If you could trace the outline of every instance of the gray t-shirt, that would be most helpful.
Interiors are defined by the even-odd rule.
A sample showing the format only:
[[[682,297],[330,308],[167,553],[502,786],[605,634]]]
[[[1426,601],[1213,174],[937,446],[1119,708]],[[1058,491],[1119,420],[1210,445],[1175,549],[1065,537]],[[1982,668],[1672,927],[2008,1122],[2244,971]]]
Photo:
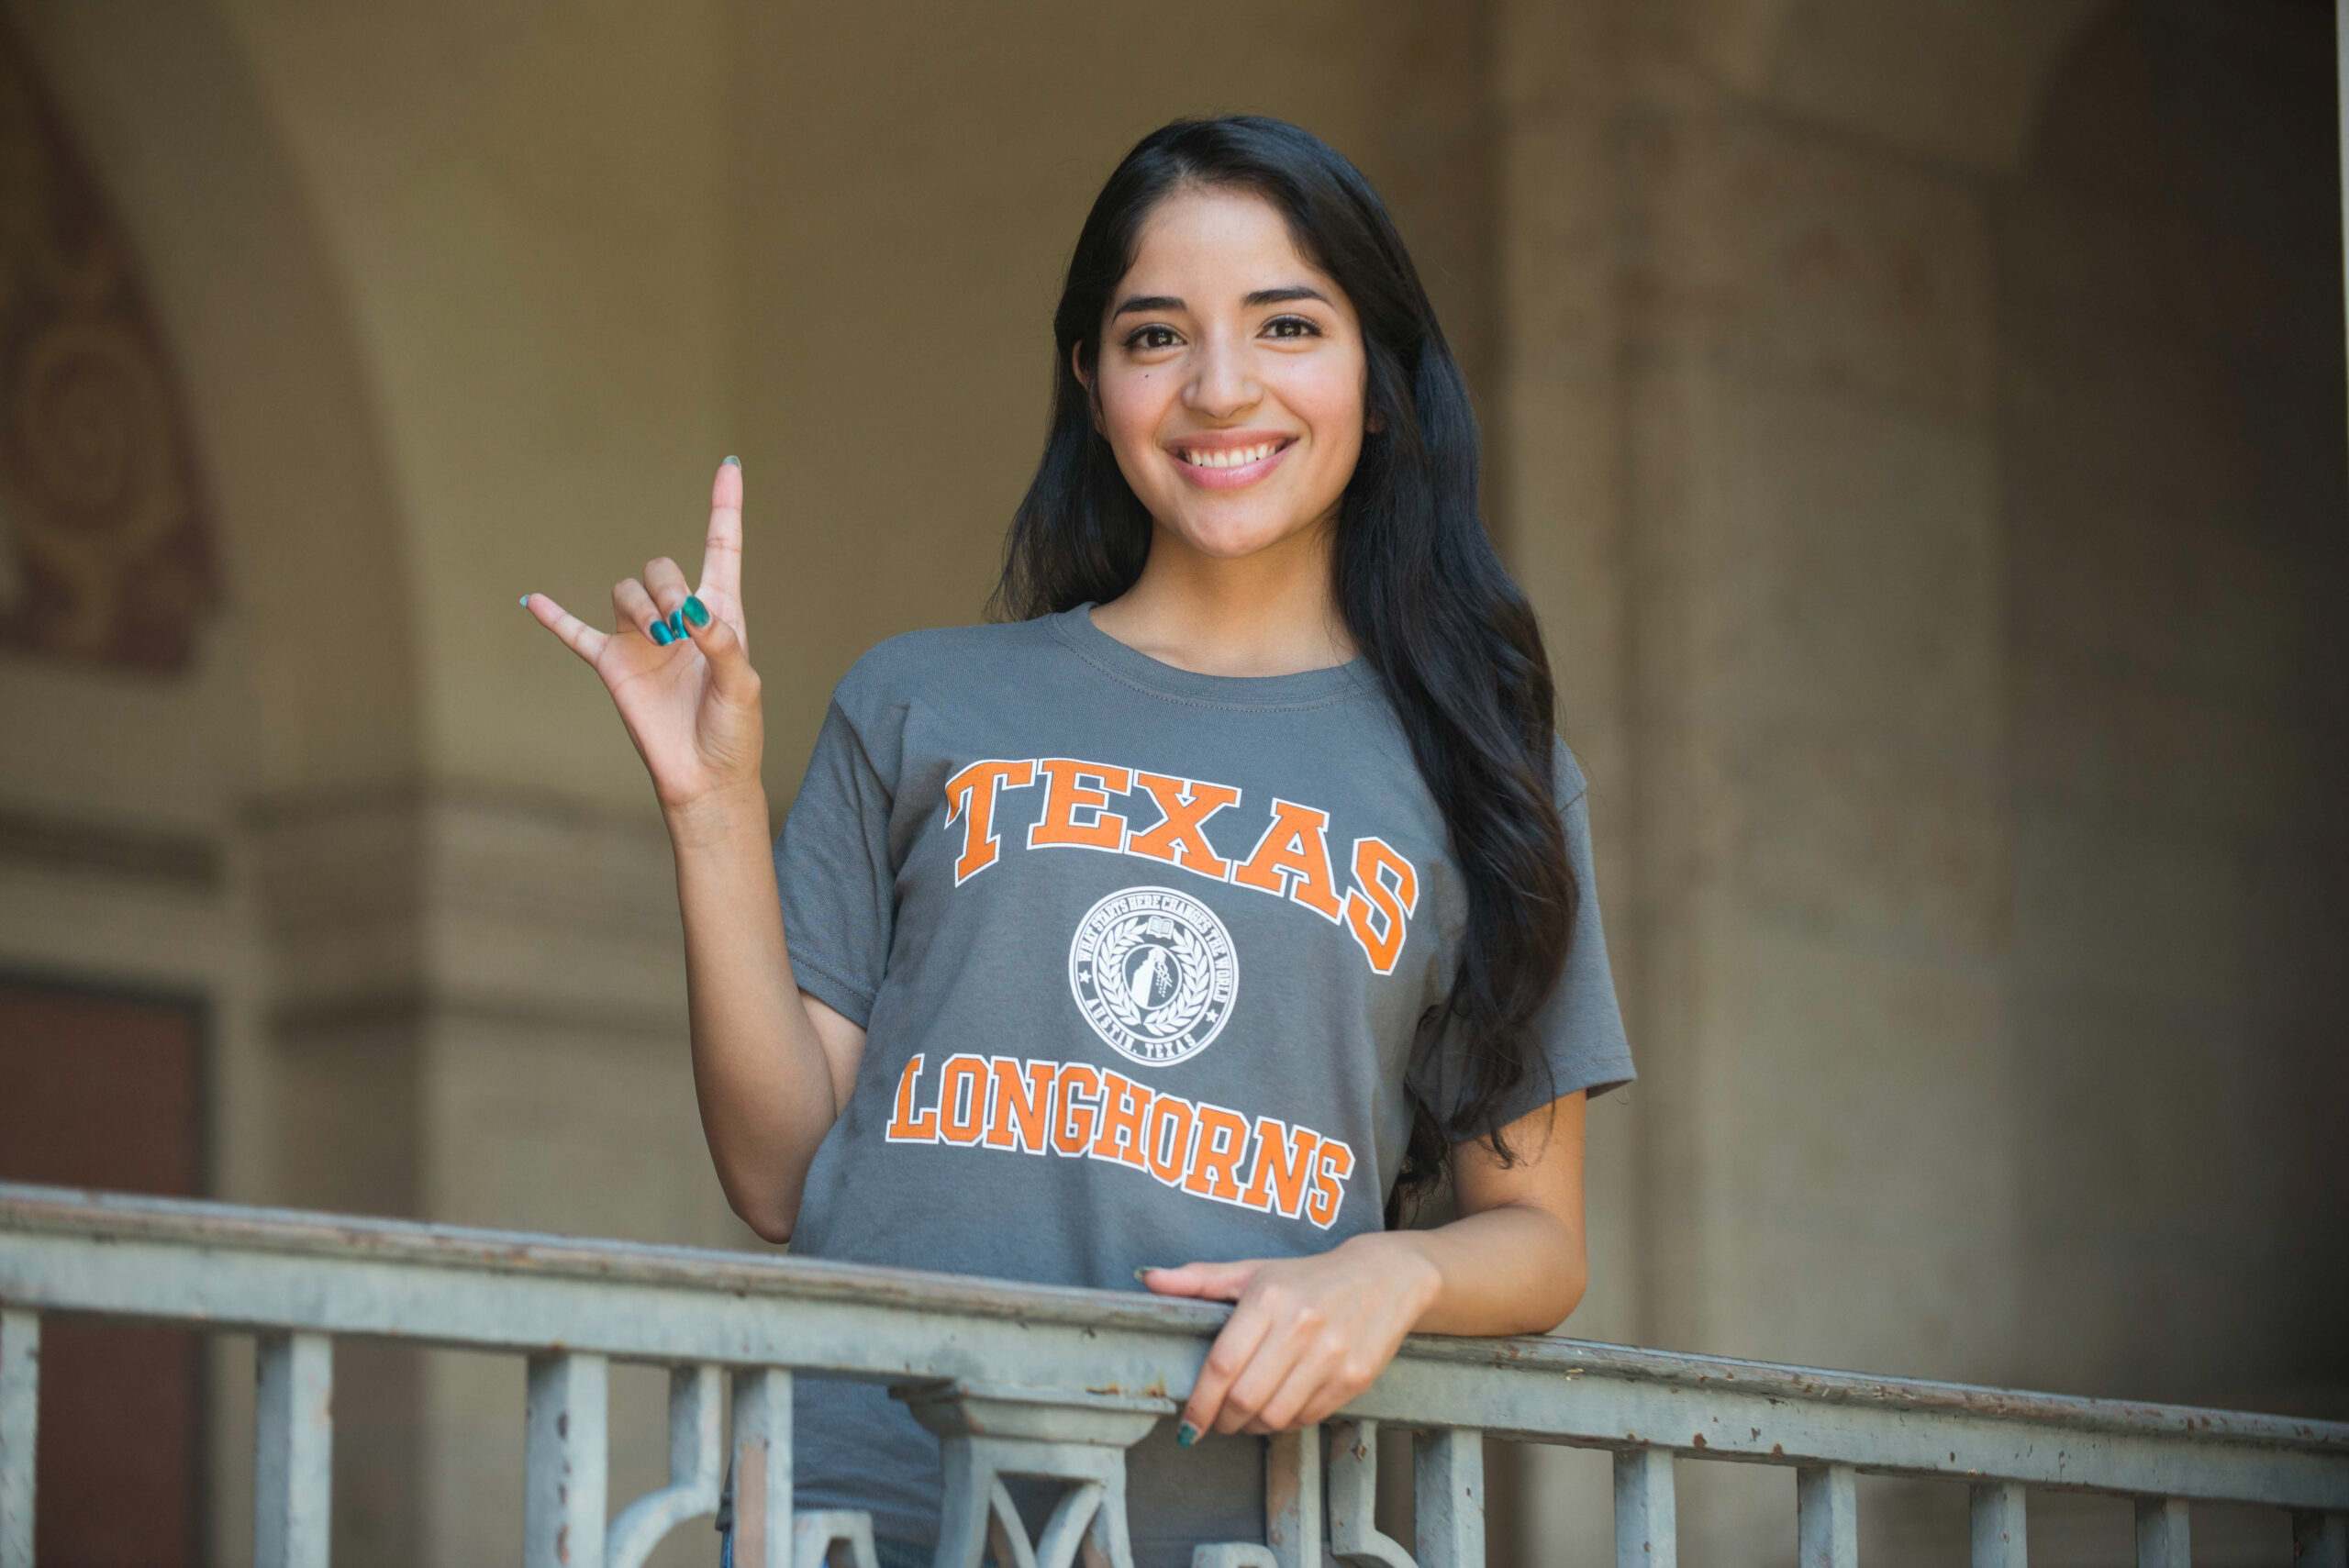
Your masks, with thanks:
[[[1083,607],[1027,622],[907,634],[875,647],[841,682],[775,853],[796,982],[868,1030],[854,1093],[812,1163],[793,1245],[797,1255],[1130,1291],[1137,1266],[1316,1253],[1382,1224],[1418,1099],[1442,1117],[1459,1077],[1442,1045],[1414,1051],[1419,1018],[1447,995],[1465,899],[1444,826],[1391,708],[1364,663],[1272,677],[1221,677],[1177,670],[1109,638]],[[934,1542],[941,1481],[937,1444],[879,1385],[802,1376],[796,1421],[798,1507],[870,1508],[879,1535]],[[1581,773],[1560,744],[1557,792],[1581,898],[1565,970],[1539,1029],[1551,1073],[1531,1077],[1503,1118],[1578,1089],[1602,1093],[1634,1075],[1604,953]],[[1130,1452],[1132,1528],[1138,1568],[1182,1568],[1200,1540],[1262,1540],[1263,1439],[1208,1436],[1190,1451],[1174,1446],[1171,1419]]]

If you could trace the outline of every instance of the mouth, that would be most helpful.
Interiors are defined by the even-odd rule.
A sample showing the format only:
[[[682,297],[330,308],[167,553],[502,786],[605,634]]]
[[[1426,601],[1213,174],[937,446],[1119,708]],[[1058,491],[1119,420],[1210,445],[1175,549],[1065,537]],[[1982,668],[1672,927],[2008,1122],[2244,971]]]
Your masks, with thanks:
[[[1193,483],[1212,488],[1232,488],[1250,484],[1268,473],[1297,439],[1294,436],[1244,431],[1236,441],[1230,435],[1172,444],[1169,453]]]

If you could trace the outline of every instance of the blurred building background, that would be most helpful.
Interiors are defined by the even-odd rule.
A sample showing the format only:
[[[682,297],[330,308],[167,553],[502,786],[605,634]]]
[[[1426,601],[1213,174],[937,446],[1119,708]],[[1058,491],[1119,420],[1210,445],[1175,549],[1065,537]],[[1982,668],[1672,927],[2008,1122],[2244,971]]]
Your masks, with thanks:
[[[659,552],[695,563],[714,462],[745,460],[751,648],[768,690],[770,791],[785,806],[833,681],[882,636],[979,617],[1005,519],[1040,446],[1058,271],[1096,185],[1135,137],[1178,112],[1260,109],[1317,128],[1379,182],[1428,275],[1480,398],[1494,528],[1543,614],[1598,830],[1600,882],[1642,1081],[1593,1114],[1594,1289],[1569,1332],[1658,1346],[2076,1392],[2349,1416],[2349,828],[2343,328],[2330,12],[2315,0],[1337,0],[956,6],[6,0],[0,33],[0,1175],[666,1241],[756,1245],[724,1208],[695,1120],[669,855],[639,765],[595,680],[515,606],[535,589],[608,624],[607,586]],[[82,1417],[44,1418],[56,1563],[234,1560],[243,1551],[249,1382],[238,1346],[57,1329],[51,1389],[83,1378]],[[509,1559],[519,1529],[520,1365],[346,1350],[340,1381],[338,1562],[468,1564]],[[1606,1459],[1562,1451],[1496,1462],[1496,1562],[1553,1568],[1608,1560]],[[1790,1476],[1683,1466],[1687,1558],[1731,1565],[1792,1560]],[[1872,1561],[1957,1560],[1960,1489],[1863,1483]],[[2041,1562],[2126,1561],[2125,1504],[2033,1508]],[[615,1496],[651,1485],[663,1455],[656,1373],[618,1387]],[[2197,1509],[2202,1562],[2284,1562],[2283,1522]]]

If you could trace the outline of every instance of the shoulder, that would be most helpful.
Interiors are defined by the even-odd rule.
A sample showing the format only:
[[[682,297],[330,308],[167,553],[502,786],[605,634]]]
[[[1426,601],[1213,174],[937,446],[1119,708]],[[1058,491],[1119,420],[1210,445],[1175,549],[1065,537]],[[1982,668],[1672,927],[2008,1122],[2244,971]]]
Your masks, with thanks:
[[[1041,620],[924,629],[899,634],[876,644],[858,659],[835,687],[832,700],[854,721],[904,706],[918,695],[931,695],[963,683],[999,681],[1053,643],[1047,621]]]
[[[1554,798],[1562,810],[1571,806],[1586,793],[1587,782],[1574,753],[1561,736],[1553,736],[1553,787]]]

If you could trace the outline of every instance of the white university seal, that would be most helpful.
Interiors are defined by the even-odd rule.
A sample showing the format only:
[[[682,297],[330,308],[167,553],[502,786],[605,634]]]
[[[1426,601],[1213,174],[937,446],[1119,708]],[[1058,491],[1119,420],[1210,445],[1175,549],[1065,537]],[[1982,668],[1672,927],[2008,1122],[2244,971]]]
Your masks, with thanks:
[[[1197,1054],[1217,1036],[1230,1013],[1237,984],[1237,955],[1227,930],[1209,907],[1185,894],[1162,886],[1124,889],[1096,903],[1076,927],[1069,956],[1070,984],[1079,1009],[1102,1038],[1122,1055],[1146,1066],[1168,1065]]]

